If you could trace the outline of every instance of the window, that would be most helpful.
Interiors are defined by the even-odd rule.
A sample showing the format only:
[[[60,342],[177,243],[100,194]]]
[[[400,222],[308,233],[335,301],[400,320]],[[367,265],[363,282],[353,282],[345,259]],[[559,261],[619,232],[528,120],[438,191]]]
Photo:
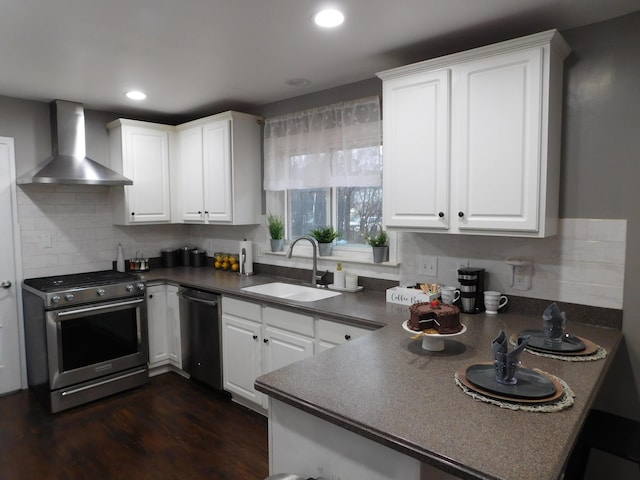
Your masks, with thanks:
[[[308,233],[311,229],[331,225],[340,233],[339,245],[364,245],[366,236],[382,222],[382,163],[380,113],[378,96],[332,105],[265,120],[265,191],[284,191],[284,209],[287,221],[287,238],[294,239]]]

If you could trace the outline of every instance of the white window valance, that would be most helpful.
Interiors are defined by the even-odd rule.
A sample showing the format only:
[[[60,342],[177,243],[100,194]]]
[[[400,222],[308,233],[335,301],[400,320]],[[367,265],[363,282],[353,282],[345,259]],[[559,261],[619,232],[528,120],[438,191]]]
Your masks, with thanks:
[[[382,169],[380,107],[379,97],[375,96],[352,101],[339,103],[276,117],[265,120],[264,141],[264,189],[270,191],[293,189],[336,187],[381,187]]]

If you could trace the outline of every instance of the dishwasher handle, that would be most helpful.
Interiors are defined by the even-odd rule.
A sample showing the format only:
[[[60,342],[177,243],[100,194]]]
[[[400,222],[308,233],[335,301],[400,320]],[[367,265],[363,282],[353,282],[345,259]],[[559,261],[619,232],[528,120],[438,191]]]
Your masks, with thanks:
[[[178,291],[177,294],[178,296],[183,298],[188,301],[198,303],[205,304],[205,305],[217,307],[218,305],[218,301],[216,300],[206,300],[188,295],[182,291]]]

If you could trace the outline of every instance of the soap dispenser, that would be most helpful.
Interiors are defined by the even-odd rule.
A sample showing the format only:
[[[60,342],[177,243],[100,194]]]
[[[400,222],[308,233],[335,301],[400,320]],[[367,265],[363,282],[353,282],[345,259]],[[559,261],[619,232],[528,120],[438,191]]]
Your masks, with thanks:
[[[335,288],[344,289],[345,287],[345,272],[346,271],[342,270],[342,266],[341,262],[338,262],[337,265],[336,270],[334,274],[334,284],[333,284]]]

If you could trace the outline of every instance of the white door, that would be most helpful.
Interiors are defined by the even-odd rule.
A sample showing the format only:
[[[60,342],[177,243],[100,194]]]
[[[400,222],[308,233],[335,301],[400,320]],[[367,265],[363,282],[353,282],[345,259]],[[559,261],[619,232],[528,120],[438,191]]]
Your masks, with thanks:
[[[189,129],[180,131],[178,135],[179,149],[179,156],[178,161],[180,173],[180,193],[182,220],[188,222],[203,222],[205,218],[204,209],[203,153],[202,140],[202,127],[198,126]]]
[[[134,185],[125,187],[129,193],[129,207],[135,215],[131,218],[133,222],[170,222],[169,143],[169,136],[168,132],[156,129],[133,126],[125,126],[126,142],[126,157],[129,164],[125,172],[126,176],[134,180]]]
[[[261,345],[261,325],[255,322],[223,314],[222,318],[223,338],[223,369],[224,389],[240,396],[258,405],[262,404],[263,394],[254,389],[255,379],[262,374]]]
[[[169,359],[169,355],[167,331],[167,308],[166,285],[155,285],[147,287],[146,291],[147,297],[148,319],[149,355],[149,364],[155,366],[163,364]]]
[[[231,120],[225,120],[208,124],[203,127],[203,147],[205,190],[205,208],[207,220],[214,222],[229,222],[233,220],[232,203],[231,129]]]
[[[15,180],[13,139],[0,136],[0,228],[2,232],[0,236],[0,251],[6,252],[5,261],[0,263],[0,324],[0,394],[21,389],[18,317],[18,286],[16,280],[16,250],[14,240],[13,218],[16,213],[15,202],[15,194],[12,190]]]
[[[384,214],[385,224],[389,226],[446,229],[450,226],[449,197],[450,169],[449,131],[450,97],[450,70],[446,69],[433,72],[422,73],[403,78],[385,81],[383,94],[384,102]]]
[[[492,230],[506,230],[533,232],[538,230],[538,209],[540,194],[540,156],[543,85],[542,78],[543,48],[536,48],[525,51],[494,56],[465,64],[458,69],[459,89],[453,93],[455,126],[453,134],[453,157],[458,164],[456,175],[459,217],[456,218],[459,229]]]

